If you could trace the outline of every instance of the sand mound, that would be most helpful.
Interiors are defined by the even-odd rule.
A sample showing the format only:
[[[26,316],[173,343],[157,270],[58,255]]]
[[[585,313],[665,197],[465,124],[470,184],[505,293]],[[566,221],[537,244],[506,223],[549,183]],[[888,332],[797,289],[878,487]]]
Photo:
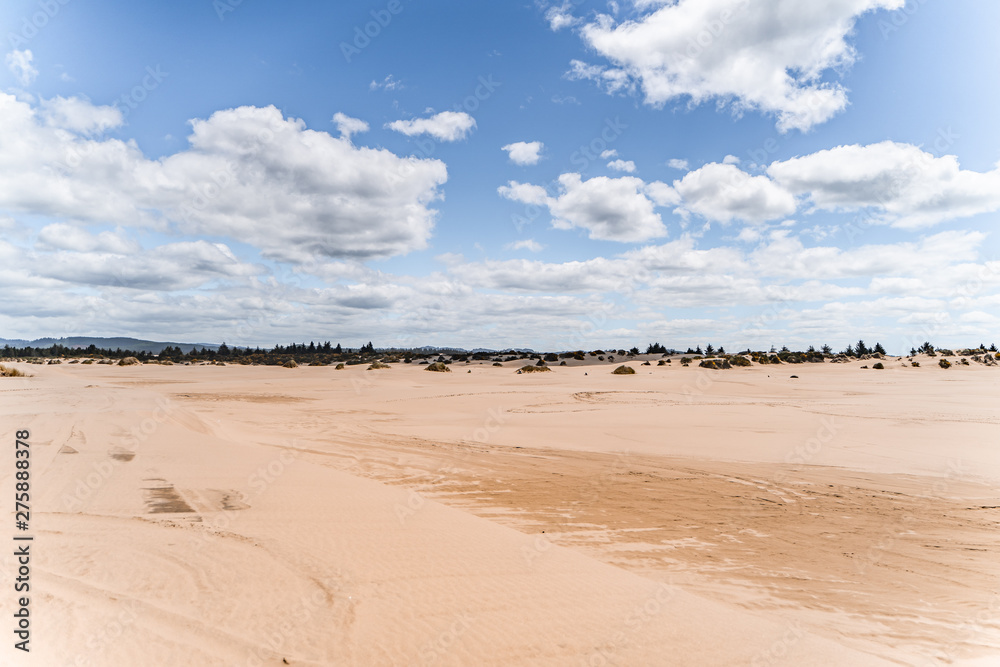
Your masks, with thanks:
[[[435,362],[428,365],[425,370],[429,371],[438,372],[451,372],[451,369],[447,365],[442,362]]]

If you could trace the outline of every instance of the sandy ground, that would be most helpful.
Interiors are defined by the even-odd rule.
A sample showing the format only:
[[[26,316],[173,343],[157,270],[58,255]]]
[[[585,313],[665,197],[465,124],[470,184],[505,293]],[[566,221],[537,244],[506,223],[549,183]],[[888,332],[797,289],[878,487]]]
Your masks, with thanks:
[[[0,378],[0,432],[7,443],[0,487],[13,541],[13,442],[16,429],[32,430],[31,659],[14,650],[9,629],[1,653],[3,665],[753,665],[1000,664],[1000,370],[978,366],[913,368],[893,359],[882,372],[848,364],[762,366],[724,371],[638,365],[636,376],[611,376],[612,364],[560,367],[546,374],[515,375],[512,367],[454,364],[449,375],[400,364],[389,370],[247,367],[20,365],[32,378]],[[12,547],[2,549],[2,614],[11,620],[15,564]]]

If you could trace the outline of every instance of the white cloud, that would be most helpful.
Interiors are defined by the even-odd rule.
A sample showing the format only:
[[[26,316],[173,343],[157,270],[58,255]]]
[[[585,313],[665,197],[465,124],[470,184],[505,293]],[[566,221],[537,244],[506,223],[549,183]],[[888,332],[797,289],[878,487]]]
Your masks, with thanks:
[[[737,219],[758,222],[790,215],[795,212],[797,206],[794,196],[764,176],[752,176],[730,164],[710,163],[685,175],[681,180],[675,181],[674,186],[683,199],[681,212],[693,212],[711,221],[728,222]]]
[[[146,158],[135,143],[113,139],[99,140],[69,133],[45,122],[52,117],[9,95],[0,94],[0,185],[0,209],[96,225],[143,226],[189,234],[229,237],[258,246],[265,257],[298,262],[315,257],[360,258],[393,256],[426,247],[437,213],[428,206],[440,196],[438,188],[448,179],[445,165],[437,160],[404,158],[385,150],[353,146],[349,141],[306,128],[302,121],[284,118],[276,108],[244,107],[217,112],[208,119],[192,121],[191,148],[156,160]],[[88,103],[76,100],[74,108]]]
[[[667,166],[674,169],[686,171],[689,169],[689,164],[687,160],[675,158],[671,159],[667,162]]]
[[[723,160],[723,164],[732,165],[736,165],[740,164],[741,160],[737,157],[733,155],[726,155]]]
[[[526,204],[539,206],[548,204],[549,198],[546,190],[541,186],[510,181],[507,186],[502,186],[498,188],[498,192],[504,197],[513,201],[518,201]]]
[[[523,249],[532,252],[539,252],[544,249],[545,246],[532,239],[523,239],[506,245],[505,248],[511,250],[519,250]]]
[[[113,128],[120,127],[124,122],[123,115],[118,108],[111,106],[95,106],[88,101],[77,98],[65,98],[58,96],[41,102],[41,112],[46,124],[52,127],[60,128],[83,134],[99,134]]]
[[[636,170],[636,164],[632,161],[627,161],[620,159],[607,163],[607,168],[617,171],[630,173],[634,173]]]
[[[618,151],[615,149],[606,149],[599,154],[602,159],[609,159],[618,156]]]
[[[472,129],[476,127],[476,122],[474,118],[465,112],[446,111],[427,118],[393,121],[385,127],[409,136],[428,134],[441,141],[449,142],[464,139]]]
[[[553,31],[558,31],[566,27],[572,27],[581,21],[570,13],[573,5],[570,1],[566,0],[559,5],[550,7],[545,13],[545,17]]]
[[[105,231],[95,235],[80,227],[64,223],[55,223],[46,226],[39,231],[36,247],[46,250],[66,250],[83,253],[101,252],[117,254],[124,254],[137,253],[141,251],[141,246],[133,240],[128,239],[120,233]]]
[[[875,244],[844,249],[833,246],[815,246],[807,249],[798,238],[793,236],[786,230],[772,231],[766,243],[753,251],[750,258],[755,268],[755,274],[763,276],[779,276],[791,279],[837,279],[857,277],[881,277],[919,274],[924,275],[938,274],[945,267],[975,260],[985,236],[980,232],[945,232],[913,242],[904,242],[892,244]]]
[[[14,50],[6,55],[6,63],[8,68],[14,75],[22,86],[28,86],[35,80],[39,72],[32,64],[33,58],[33,53],[29,50]]]
[[[76,285],[102,286],[150,291],[175,291],[195,288],[217,279],[240,279],[262,273],[264,268],[246,264],[237,259],[227,246],[201,240],[161,245],[151,250],[142,252],[130,251],[126,253],[92,250],[84,252],[60,251],[45,255],[45,260],[32,270],[37,275]]]
[[[556,197],[549,197],[543,187],[513,182],[498,189],[500,195],[512,200],[535,205],[546,205],[553,218],[553,227],[560,229],[578,228],[587,230],[590,239],[626,242],[639,242],[666,235],[666,229],[659,214],[654,211],[654,196],[661,201],[666,197],[670,187],[661,183],[651,190],[641,179],[633,177],[612,178],[598,177],[583,181],[578,173],[567,173],[559,176],[560,194]]]
[[[916,228],[963,217],[1000,210],[1000,167],[988,172],[962,170],[955,156],[936,157],[913,145],[887,141],[876,144],[841,146],[770,165],[766,171],[774,181],[795,194],[804,196],[817,210],[854,211],[870,207],[881,212],[885,221],[899,227]]]
[[[404,88],[402,82],[394,78],[393,74],[389,74],[381,81],[372,80],[368,87],[371,91],[382,89],[380,90],[391,91]]]
[[[535,165],[542,159],[540,153],[544,146],[543,142],[535,141],[530,142],[517,142],[505,145],[501,149],[507,152],[510,160],[514,163],[522,166]]]
[[[349,140],[353,134],[367,132],[369,129],[369,124],[361,119],[353,118],[341,112],[336,112],[332,119],[336,126],[342,138]]]
[[[752,109],[777,114],[779,131],[805,130],[832,117],[847,105],[847,92],[840,84],[822,82],[823,75],[852,65],[857,55],[847,40],[858,17],[871,10],[901,8],[905,0],[826,0],[808,3],[792,0],[752,3],[742,0],[635,0],[638,17],[619,22],[607,15],[600,15],[579,30],[586,44],[611,62],[612,66],[595,66],[577,61],[571,63],[570,77],[592,79],[611,92],[628,91],[640,84],[646,103],[656,106],[686,96],[694,105],[710,100],[731,101],[735,112]]]

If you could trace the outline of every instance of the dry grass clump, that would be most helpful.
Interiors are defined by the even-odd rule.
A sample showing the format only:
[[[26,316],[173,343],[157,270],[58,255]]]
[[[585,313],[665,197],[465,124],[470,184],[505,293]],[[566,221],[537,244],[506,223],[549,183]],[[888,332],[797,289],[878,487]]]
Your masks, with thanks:
[[[0,364],[0,377],[30,377],[21,371],[15,368],[7,367]]]
[[[335,368],[335,370],[342,370],[346,367],[344,363],[338,363]]]
[[[291,359],[282,364],[282,367],[287,368],[297,368],[299,364],[293,359]]]
[[[635,374],[636,372],[634,368],[625,365],[621,365],[614,370],[612,374],[624,375]]]
[[[523,373],[548,372],[551,372],[551,368],[547,366],[526,365],[516,371],[518,374]]]
[[[140,365],[141,363],[137,358],[133,357],[125,357],[118,362],[118,366],[127,366]]]
[[[392,367],[389,364],[383,363],[379,361],[375,361],[366,369],[369,370],[388,369]]]
[[[451,372],[451,369],[447,365],[442,362],[435,362],[428,365],[425,370],[435,372]]]

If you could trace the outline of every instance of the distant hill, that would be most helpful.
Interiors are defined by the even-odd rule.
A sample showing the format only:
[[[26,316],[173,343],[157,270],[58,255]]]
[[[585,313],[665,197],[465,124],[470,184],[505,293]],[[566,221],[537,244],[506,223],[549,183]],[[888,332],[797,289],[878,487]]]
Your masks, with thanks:
[[[21,339],[6,339],[0,338],[0,347],[7,345],[20,348],[26,347],[47,348],[57,344],[70,348],[86,348],[93,344],[100,349],[119,349],[140,352],[144,351],[154,354],[158,354],[166,347],[178,347],[185,353],[191,352],[192,348],[217,350],[219,346],[214,344],[164,342],[160,342],[120,337],[113,338],[91,337],[68,337],[64,338],[43,338],[30,341]]]

